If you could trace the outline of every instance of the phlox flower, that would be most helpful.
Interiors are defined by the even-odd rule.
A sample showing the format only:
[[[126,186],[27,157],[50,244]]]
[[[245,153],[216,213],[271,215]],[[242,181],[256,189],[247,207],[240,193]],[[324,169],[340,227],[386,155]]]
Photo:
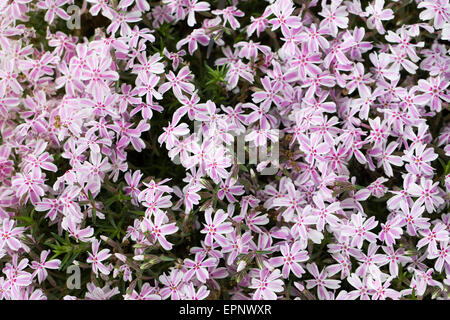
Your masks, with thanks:
[[[318,14],[325,18],[321,22],[321,27],[326,25],[330,30],[332,35],[336,36],[338,32],[338,27],[342,29],[347,28],[349,19],[348,18],[348,13],[345,7],[341,5],[343,0],[332,0],[330,6],[326,5],[327,0],[322,0],[322,11]]]
[[[437,259],[435,263],[434,267],[436,271],[441,272],[444,266],[445,266],[446,273],[450,268],[450,250],[448,244],[448,240],[444,240],[446,241],[441,241],[439,244],[439,248],[433,253],[429,253],[427,258],[430,259]]]
[[[227,244],[227,240],[224,235],[232,232],[233,228],[231,222],[225,222],[228,216],[221,208],[215,212],[214,219],[212,217],[213,210],[214,209],[210,208],[205,211],[205,217],[206,223],[204,223],[204,229],[199,232],[206,234],[205,239],[205,244],[211,246],[214,240],[218,242],[219,244],[223,246]]]
[[[238,9],[234,6],[230,6],[223,9],[219,9],[211,11],[212,14],[217,15],[221,15],[223,18],[223,23],[224,25],[228,22],[233,30],[234,30],[240,27],[240,23],[238,21],[235,17],[242,17],[245,15],[244,12]]]
[[[369,287],[375,291],[373,295],[372,296],[372,300],[386,300],[384,299],[389,298],[395,300],[396,300],[400,298],[400,293],[390,288],[391,282],[394,277],[392,276],[385,280],[383,284],[379,276],[375,276],[377,277],[372,277],[368,282]]]
[[[426,207],[427,212],[431,213],[435,211],[437,206],[439,206],[444,203],[444,200],[440,197],[440,193],[438,187],[438,182],[434,183],[430,180],[426,179],[423,176],[420,181],[420,185],[413,183],[409,186],[408,192],[414,197],[419,198],[415,201],[420,205],[425,204],[425,209]]]
[[[167,223],[167,217],[165,213],[161,211],[156,211],[153,219],[150,217],[146,217],[141,224],[141,228],[144,233],[148,231],[152,238],[154,242],[158,242],[165,250],[172,250],[173,244],[166,240],[166,236],[175,233],[178,229],[175,223]]]
[[[37,273],[38,278],[38,282],[41,283],[47,278],[48,274],[47,270],[45,269],[58,269],[61,263],[62,262],[58,259],[54,259],[49,261],[46,261],[48,256],[51,252],[49,250],[45,251],[45,250],[41,252],[40,257],[40,261],[32,261],[31,268],[35,269],[34,273],[32,274],[33,278]]]
[[[195,261],[190,259],[184,259],[184,265],[188,270],[184,276],[184,281],[190,281],[194,274],[200,282],[205,283],[208,278],[209,280],[209,274],[207,268],[211,268],[217,266],[217,260],[214,258],[209,258],[205,259],[207,254],[196,253],[195,257]]]
[[[437,246],[438,242],[447,241],[449,238],[449,233],[445,225],[441,223],[437,223],[432,229],[430,228],[419,232],[422,236],[422,237],[417,244],[417,248],[421,248],[427,245],[427,250],[429,254],[436,254],[438,251]]]
[[[443,287],[441,283],[437,281],[432,278],[433,270],[434,269],[429,269],[425,271],[417,270],[418,269],[414,270],[414,276],[411,282],[411,286],[415,289],[417,297],[418,296],[423,296],[424,293],[428,286],[436,286],[440,288],[442,291]]]
[[[184,274],[181,270],[172,269],[169,275],[164,274],[159,277],[159,280],[165,287],[160,290],[161,298],[166,299],[170,297],[173,300],[180,300],[182,296],[182,288],[184,287],[183,282]]]
[[[276,267],[283,266],[282,270],[282,274],[284,278],[288,278],[291,271],[300,279],[305,272],[305,271],[300,264],[300,262],[306,262],[309,258],[308,252],[304,250],[303,251],[304,247],[301,242],[297,241],[291,245],[287,244],[283,245],[280,245],[280,250],[282,254],[282,257],[275,257],[270,259],[269,263],[272,267]]]
[[[309,289],[317,287],[317,292],[319,300],[328,300],[330,292],[326,289],[339,289],[341,280],[327,279],[327,274],[326,270],[322,270],[319,274],[319,269],[315,263],[311,263],[306,265],[308,272],[315,278],[312,280],[306,280],[306,288]]]
[[[251,297],[255,300],[259,300],[263,299],[268,300],[276,300],[277,298],[276,293],[283,291],[283,281],[280,279],[281,275],[280,271],[277,268],[272,271],[264,267],[261,271],[260,269],[258,277],[252,278],[250,288],[256,290]]]
[[[378,225],[378,223],[373,216],[368,219],[364,218],[361,212],[357,214],[352,214],[351,219],[349,224],[342,227],[342,234],[346,236],[352,237],[351,246],[361,249],[364,239],[371,243],[376,242],[377,236],[372,232],[369,231],[373,229]]]
[[[92,264],[92,269],[97,276],[98,274],[99,270],[102,274],[107,275],[111,272],[110,268],[106,266],[101,262],[105,260],[106,260],[111,256],[110,251],[109,249],[103,249],[99,252],[100,243],[101,242],[96,239],[95,238],[92,242],[92,253],[88,253],[89,255],[88,259],[87,260],[88,263]]]
[[[436,1],[423,1],[418,4],[418,8],[425,8],[425,10],[420,13],[419,18],[422,20],[429,20],[434,19],[433,27],[437,29],[441,29],[445,22],[449,20],[449,13],[450,15],[449,9],[448,0],[438,0]]]
[[[54,21],[55,15],[56,15],[65,20],[68,20],[70,17],[64,10],[60,8],[62,6],[69,2],[69,0],[46,0],[38,2],[37,7],[41,9],[47,10],[44,19],[50,24]]]
[[[384,0],[374,0],[374,4],[370,4],[366,9],[366,13],[370,16],[368,17],[367,22],[368,27],[372,29],[375,28],[380,34],[384,34],[385,30],[383,26],[382,21],[390,20],[394,18],[393,10],[389,9],[383,9],[385,2]]]
[[[188,284],[183,287],[184,291],[184,299],[191,300],[203,300],[207,298],[209,296],[210,290],[208,290],[206,286],[201,286],[196,292],[194,285],[191,283]]]
[[[10,249],[14,251],[18,250],[23,246],[18,236],[21,236],[24,231],[24,227],[14,227],[15,224],[13,220],[3,219],[0,231],[0,250],[6,246]]]

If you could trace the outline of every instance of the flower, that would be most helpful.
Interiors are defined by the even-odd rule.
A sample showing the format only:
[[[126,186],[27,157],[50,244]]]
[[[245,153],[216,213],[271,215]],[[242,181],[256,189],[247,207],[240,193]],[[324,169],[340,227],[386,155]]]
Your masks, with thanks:
[[[282,254],[282,257],[277,257],[271,258],[269,262],[272,267],[276,267],[283,266],[282,270],[282,274],[284,278],[288,278],[291,271],[299,278],[301,278],[303,273],[305,273],[305,271],[299,263],[307,261],[309,258],[308,252],[301,249],[305,249],[304,248],[300,241],[296,241],[290,246],[287,244],[280,246],[280,250]]]
[[[207,254],[196,253],[195,257],[195,261],[190,259],[184,259],[184,266],[189,270],[185,274],[184,281],[188,281],[195,275],[200,282],[205,283],[209,276],[208,270],[205,268],[211,268],[217,266],[217,261],[215,258],[211,258],[205,259]]]
[[[380,278],[381,277],[379,277],[372,278],[372,280],[368,282],[370,288],[371,288],[376,291],[375,292],[372,296],[372,300],[385,300],[386,298],[390,298],[396,300],[400,297],[400,293],[390,288],[391,282],[394,277],[390,276],[383,284]]]
[[[174,245],[166,240],[166,236],[174,233],[179,229],[176,227],[176,223],[170,223],[168,224],[164,222],[167,218],[164,212],[160,211],[156,211],[154,217],[154,221],[150,218],[145,218],[141,226],[143,232],[149,231],[153,241],[158,241],[165,250],[171,250]]]
[[[306,265],[307,271],[315,278],[312,280],[306,280],[306,288],[309,289],[317,287],[318,298],[321,300],[328,300],[330,292],[326,289],[338,289],[340,286],[340,280],[327,279],[327,274],[325,270],[323,270],[319,273],[318,267],[315,263],[311,263]]]
[[[215,212],[214,219],[212,217],[213,210],[214,209],[210,208],[205,211],[205,215],[206,225],[204,222],[204,229],[200,232],[206,234],[205,239],[205,245],[211,246],[214,240],[218,242],[222,246],[226,245],[227,241],[224,235],[232,232],[233,230],[231,222],[224,222],[229,217],[221,208]]]
[[[369,28],[373,29],[375,27],[380,34],[384,34],[385,30],[382,23],[382,20],[392,20],[394,17],[393,11],[390,9],[383,9],[385,1],[383,0],[375,0],[375,4],[369,4],[366,9],[366,13],[370,16],[367,20],[367,24]]]
[[[89,258],[88,256],[87,262],[92,264],[92,269],[97,276],[99,270],[103,275],[108,275],[111,271],[109,267],[105,266],[102,262],[102,261],[107,260],[110,256],[111,258],[110,250],[108,249],[103,249],[100,251],[98,251],[100,246],[100,241],[99,241],[95,239],[92,241],[92,253],[89,253]]]
[[[24,232],[24,228],[22,227],[14,227],[14,221],[8,219],[4,219],[0,230],[0,241],[1,243],[0,250],[4,248],[6,244],[10,249],[15,251],[19,250],[22,246],[21,240],[17,239]]]
[[[420,232],[423,237],[417,244],[417,248],[421,248],[426,245],[428,245],[427,250],[430,254],[436,254],[438,250],[437,245],[438,241],[447,241],[449,237],[449,233],[446,229],[445,225],[441,223],[437,223],[433,228],[427,229]]]
[[[373,216],[366,220],[361,213],[356,214],[352,214],[350,223],[347,225],[342,227],[342,234],[351,237],[351,246],[356,247],[360,249],[362,246],[364,239],[372,243],[376,241],[377,236],[373,233],[369,231],[375,228],[378,224],[378,223]]]
[[[425,209],[426,207],[427,212],[431,213],[437,209],[435,207],[440,205],[444,203],[443,199],[437,194],[439,194],[437,186],[438,186],[438,183],[432,183],[432,181],[422,177],[420,182],[420,186],[413,182],[409,188],[409,193],[413,196],[419,198],[415,201],[420,205],[425,204]]]
[[[279,270],[274,268],[273,272],[266,268],[261,269],[263,270],[259,270],[258,278],[252,278],[251,284],[248,288],[256,289],[252,296],[253,300],[262,300],[260,299],[269,300],[276,300],[277,298],[276,293],[283,291],[283,282],[280,278],[281,274]]]
[[[61,260],[57,259],[49,260],[51,261],[46,261],[48,256],[50,253],[49,249],[46,251],[42,251],[40,257],[40,261],[38,262],[36,261],[32,261],[31,268],[32,268],[36,270],[32,275],[33,279],[36,274],[37,274],[38,278],[38,282],[41,283],[47,278],[48,274],[47,270],[45,269],[58,269],[61,263]]]
[[[228,22],[233,30],[234,30],[240,27],[240,23],[238,21],[235,17],[242,17],[245,15],[244,12],[238,9],[234,6],[230,6],[223,9],[219,9],[211,11],[212,14],[217,15],[222,15],[223,19],[223,23],[224,25]]]
[[[65,20],[68,20],[70,17],[64,10],[60,8],[62,6],[66,4],[69,0],[46,0],[38,2],[37,7],[41,9],[47,10],[47,11],[44,18],[50,25],[54,20],[55,16],[56,15]]]

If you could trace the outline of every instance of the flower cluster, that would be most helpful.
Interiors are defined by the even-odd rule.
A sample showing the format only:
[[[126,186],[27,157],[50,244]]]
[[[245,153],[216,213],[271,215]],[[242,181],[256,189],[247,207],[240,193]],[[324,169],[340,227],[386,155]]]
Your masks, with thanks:
[[[450,280],[450,149],[449,80],[450,5],[448,0],[373,0],[369,1],[317,0],[204,0],[7,0],[0,2],[0,299],[308,299],[448,299]],[[74,290],[66,281],[68,269],[76,266],[82,290]]]

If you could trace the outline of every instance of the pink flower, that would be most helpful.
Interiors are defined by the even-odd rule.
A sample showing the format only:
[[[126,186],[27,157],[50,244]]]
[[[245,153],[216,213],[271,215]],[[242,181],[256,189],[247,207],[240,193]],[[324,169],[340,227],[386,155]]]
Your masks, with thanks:
[[[444,200],[440,197],[438,187],[439,182],[435,182],[434,184],[432,180],[426,179],[422,177],[419,185],[412,183],[407,191],[413,196],[419,198],[415,201],[420,205],[425,204],[427,212],[431,213],[435,211],[437,206],[439,206],[444,203]]]
[[[161,246],[166,250],[171,250],[174,245],[166,240],[166,236],[177,232],[178,228],[175,223],[167,223],[167,217],[165,213],[161,211],[157,211],[154,215],[154,220],[150,217],[144,219],[141,225],[142,231],[144,232],[148,231],[155,242],[158,241]]]
[[[308,46],[309,52],[316,52],[320,49],[324,50],[329,48],[329,41],[323,36],[330,34],[330,29],[326,26],[317,27],[316,24],[312,23],[310,28],[305,27],[304,30],[299,35],[304,39]]]
[[[346,10],[345,6],[341,6],[343,0],[337,0],[331,1],[331,5],[325,5],[326,1],[322,1],[322,11],[318,14],[325,18],[321,22],[321,27],[327,25],[333,36],[336,36],[338,32],[338,27],[343,29],[347,28],[349,19],[347,10]]]
[[[300,148],[305,154],[305,160],[308,164],[313,165],[316,163],[320,163],[326,160],[324,156],[329,151],[330,147],[327,143],[323,142],[318,134],[313,134],[308,139],[305,135],[299,136],[300,144]]]
[[[378,223],[373,216],[366,220],[361,213],[356,214],[352,214],[350,223],[342,227],[342,234],[351,237],[352,241],[351,242],[351,246],[356,247],[360,249],[362,246],[364,239],[371,243],[376,242],[377,236],[373,233],[369,231],[376,227]]]
[[[391,246],[383,246],[382,248],[385,253],[386,253],[387,257],[387,261],[385,261],[389,263],[389,271],[391,275],[392,276],[397,277],[399,269],[398,266],[400,264],[403,266],[412,260],[411,258],[405,255],[405,250],[402,248],[396,250]]]
[[[37,81],[41,77],[45,75],[49,75],[53,74],[53,69],[60,59],[57,55],[54,55],[46,51],[38,60],[20,60],[19,65],[19,69],[27,73],[33,81]]]
[[[160,78],[152,73],[144,72],[140,72],[137,79],[136,84],[137,84],[136,89],[139,96],[146,95],[146,100],[147,104],[152,104],[154,98],[158,100],[162,99],[161,93],[156,90],[156,86],[159,82]]]
[[[408,206],[402,207],[402,211],[404,216],[404,220],[406,224],[408,233],[412,236],[416,236],[418,231],[422,229],[428,229],[430,225],[427,218],[422,217],[423,212],[425,211],[425,207],[420,204],[416,200],[410,210]]]
[[[235,17],[242,17],[246,14],[234,6],[229,6],[224,9],[220,10],[215,10],[211,11],[212,14],[217,15],[222,15],[223,17],[223,23],[224,25],[228,22],[233,30],[235,30],[240,27],[240,23],[238,21]]]
[[[322,69],[315,65],[322,62],[321,57],[321,53],[318,53],[315,51],[310,50],[306,44],[302,44],[301,49],[294,55],[291,63],[291,67],[297,69],[300,79],[305,79],[307,75],[312,77],[321,73]]]
[[[202,286],[196,291],[194,286],[192,282],[188,284],[183,287],[184,291],[184,299],[189,300],[203,300],[207,298],[209,296],[210,290],[208,290],[206,286]]]
[[[433,161],[438,158],[438,154],[434,153],[433,148],[426,148],[426,144],[418,142],[413,145],[412,147],[405,151],[405,155],[401,158],[406,162],[410,162],[404,166],[408,171],[413,172],[418,171],[423,173],[427,175],[433,174],[434,169],[429,163]]]
[[[48,274],[46,269],[58,269],[61,263],[62,262],[58,259],[54,259],[49,261],[46,261],[49,254],[50,254],[50,250],[46,250],[48,251],[42,251],[40,256],[40,260],[39,262],[35,261],[32,262],[31,267],[32,268],[36,270],[32,275],[33,279],[36,274],[37,274],[38,278],[38,282],[41,283],[47,278]]]
[[[164,64],[158,61],[162,60],[161,54],[157,53],[147,58],[146,53],[142,53],[137,56],[139,63],[134,65],[133,70],[134,73],[138,73],[138,78],[140,75],[144,83],[147,83],[148,81],[143,79],[149,79],[150,74],[159,74],[164,73]],[[144,73],[147,77],[143,77]]]
[[[124,190],[126,195],[131,195],[136,204],[140,191],[138,188],[140,184],[140,181],[143,175],[140,171],[141,170],[136,170],[131,176],[131,172],[127,172],[124,177],[126,182],[127,182],[128,186],[124,187]]]
[[[243,254],[247,254],[249,250],[249,243],[252,239],[251,233],[247,231],[242,235],[237,236],[235,231],[231,232],[233,233],[227,234],[227,238],[228,244],[223,246],[222,253],[228,253],[227,262],[228,265],[232,265],[236,259],[238,255]]]
[[[96,94],[99,96],[101,95],[99,94],[108,95],[109,91],[109,81],[116,81],[120,78],[116,71],[110,70],[110,67],[112,62],[111,58],[101,57],[94,55],[89,55],[86,60],[87,67],[84,72],[81,78],[83,80],[87,80],[88,84],[86,88],[88,92],[92,94]]]
[[[442,291],[443,287],[442,284],[436,280],[432,279],[433,269],[428,269],[427,271],[423,271],[419,270],[415,269],[417,270],[414,270],[414,276],[411,282],[411,286],[415,289],[417,297],[418,296],[423,296],[428,285],[429,286],[438,286]]]
[[[375,0],[375,4],[370,4],[366,9],[366,13],[371,16],[367,19],[367,24],[369,28],[373,29],[375,27],[380,34],[384,34],[385,30],[382,23],[382,19],[384,21],[393,19],[394,17],[393,11],[390,9],[383,9],[385,1],[383,0]]]
[[[53,24],[52,23],[55,17],[55,14],[59,16],[61,18],[67,21],[70,17],[64,10],[60,8],[60,7],[65,4],[70,0],[45,0],[43,1],[38,2],[37,7],[41,9],[47,10],[46,14],[44,18],[49,24]]]
[[[438,252],[437,245],[438,241],[440,242],[449,240],[449,232],[445,229],[447,229],[445,225],[441,223],[437,223],[432,229],[425,230],[420,232],[423,237],[417,244],[417,248],[421,248],[427,245],[427,250],[429,254],[434,254]]]
[[[185,56],[186,53],[185,50],[181,50],[177,52],[170,52],[165,48],[164,47],[163,54],[170,60],[172,60],[172,64],[173,70],[174,70],[178,69],[179,63],[183,61],[182,56]]]
[[[96,286],[91,282],[86,285],[88,286],[87,287],[88,291],[85,296],[86,300],[108,300],[115,295],[119,294],[119,289],[116,287],[112,288],[107,284],[102,288]]]
[[[22,227],[14,227],[14,220],[4,219],[0,231],[0,250],[4,248],[6,244],[11,250],[15,251],[19,250],[22,246],[21,240],[17,239],[21,236],[25,229]]]
[[[446,102],[450,102],[450,95],[446,92],[446,88],[449,86],[450,82],[441,79],[441,77],[436,77],[432,78],[429,78],[429,80],[419,79],[418,84],[418,89],[425,93],[416,97],[417,104],[425,105],[430,104],[431,110],[438,112],[440,112],[442,108],[442,100]]]
[[[188,259],[184,259],[184,266],[189,270],[185,274],[184,281],[190,281],[194,274],[200,282],[205,283],[208,278],[209,280],[209,274],[207,268],[214,268],[217,264],[217,260],[214,258],[209,258],[205,259],[207,254],[196,253],[195,257],[195,261]]]
[[[166,143],[166,149],[170,149],[174,147],[178,137],[188,134],[190,132],[187,123],[182,123],[178,125],[178,123],[181,118],[181,114],[174,114],[172,121],[168,126],[163,128],[164,132],[158,138],[158,142],[161,144]]]
[[[293,29],[298,28],[302,26],[301,20],[299,16],[292,16],[295,9],[292,0],[277,0],[272,4],[271,9],[272,12],[275,16],[275,18],[269,20],[269,22],[272,26],[272,31],[276,30],[281,27],[281,32],[282,30],[283,35],[289,34],[289,29]]]
[[[97,16],[101,9],[103,16],[109,18],[111,21],[113,18],[113,13],[112,15],[113,10],[108,4],[109,0],[87,0],[88,2],[93,4],[90,9],[89,12],[92,16]]]
[[[224,246],[228,243],[224,235],[232,232],[233,228],[231,222],[224,222],[229,216],[221,209],[217,210],[214,216],[214,220],[212,217],[213,210],[214,209],[210,208],[205,211],[205,217],[206,223],[203,224],[204,228],[200,233],[206,234],[205,239],[205,245],[211,246],[214,240],[218,242],[220,245]]]
[[[371,155],[372,155],[381,159],[380,160],[378,164],[378,167],[383,166],[384,171],[388,177],[394,176],[393,175],[393,171],[391,165],[392,164],[398,166],[402,166],[403,162],[401,157],[393,155],[391,154],[397,149],[398,145],[398,144],[394,142],[391,142],[388,146],[384,146],[381,148],[377,148],[373,149]]]
[[[186,3],[187,4],[188,26],[192,27],[196,24],[195,13],[196,12],[209,11],[210,9],[210,4],[207,2],[201,1],[203,2],[198,2],[198,0],[187,0]]]
[[[33,204],[34,204],[40,201],[40,197],[42,197],[45,193],[43,188],[44,182],[42,175],[40,171],[35,170],[29,173],[18,173],[12,180],[12,185],[16,193],[16,197],[23,198],[26,203],[29,198]]]
[[[396,240],[401,238],[401,236],[403,232],[402,228],[405,224],[404,218],[400,215],[396,215],[395,217],[389,220],[384,224],[381,225],[382,229],[382,230],[379,235],[380,240],[385,242],[388,246],[395,244]]]
[[[380,177],[368,186],[367,189],[368,190],[370,191],[372,195],[378,198],[380,198],[385,195],[388,189],[382,184],[389,180],[383,177]]]
[[[330,294],[327,289],[339,289],[341,280],[327,279],[327,274],[324,268],[319,274],[318,266],[314,263],[310,264],[307,264],[306,267],[308,271],[314,278],[313,280],[306,280],[306,288],[309,289],[317,287],[318,298],[321,300],[327,300]]]
[[[171,88],[176,97],[180,99],[183,97],[182,90],[190,95],[192,95],[195,90],[195,86],[191,83],[188,82],[194,78],[192,76],[188,66],[184,66],[179,72],[177,76],[171,71],[166,76],[168,81],[162,84],[159,89],[159,93],[163,94]]]
[[[266,268],[261,269],[263,270],[259,270],[258,278],[254,277],[251,279],[251,283],[249,288],[256,289],[252,296],[253,300],[276,300],[277,298],[276,293],[283,291],[283,287],[284,283],[280,278],[281,274],[279,270],[274,268],[273,272]]]
[[[14,92],[18,94],[22,92],[23,90],[22,86],[20,84],[17,80],[17,78],[18,74],[14,71],[14,63],[10,63],[5,65],[5,70],[0,70],[0,95],[2,95],[4,91],[8,88],[11,88]]]
[[[313,211],[313,214],[318,217],[316,224],[317,230],[320,231],[324,230],[325,222],[331,226],[338,226],[339,218],[332,214],[340,210],[340,206],[339,202],[334,202],[326,206],[323,199],[318,196],[314,196],[313,200],[316,207]]]
[[[141,20],[141,13],[137,11],[126,13],[116,13],[116,11],[111,11],[112,15],[113,15],[112,22],[107,28],[107,32],[113,35],[116,33],[120,26],[120,35],[124,37],[128,36],[130,35],[132,31],[128,23],[133,23],[137,22]]]
[[[272,8],[268,6],[264,11],[261,17],[256,17],[256,18],[252,16],[250,19],[251,23],[248,25],[247,32],[248,37],[250,37],[256,30],[256,34],[258,38],[263,30],[264,31],[268,26],[269,21],[268,23],[267,17],[272,13],[271,9]]]
[[[192,55],[198,48],[198,44],[196,43],[199,43],[204,46],[208,45],[210,41],[210,37],[209,36],[205,34],[205,30],[203,29],[196,29],[184,39],[181,40],[177,42],[176,47],[177,50],[180,50],[183,45],[188,44],[188,50],[190,55]]]
[[[304,250],[304,245],[299,241],[295,241],[290,247],[288,244],[280,245],[280,250],[282,254],[282,257],[275,257],[270,259],[269,263],[272,267],[276,267],[283,266],[282,270],[282,274],[284,278],[288,278],[291,271],[293,272],[296,277],[301,278],[305,271],[300,264],[300,262],[306,262],[309,258],[308,252]]]
[[[176,269],[172,269],[169,275],[164,274],[159,277],[159,281],[166,286],[160,290],[161,298],[164,299],[171,297],[172,300],[180,300],[182,295],[182,291],[184,274],[182,271]]]
[[[441,29],[446,21],[448,21],[449,14],[450,14],[448,6],[448,2],[445,0],[439,0],[435,1],[423,1],[418,4],[417,8],[425,8],[425,10],[420,13],[419,18],[422,20],[429,20],[434,19],[434,28]]]
[[[99,270],[103,275],[108,275],[111,271],[109,267],[106,266],[101,262],[107,259],[112,255],[108,253],[111,251],[108,249],[103,249],[99,252],[100,241],[96,240],[95,238],[92,242],[92,253],[88,253],[89,257],[88,256],[87,262],[92,264],[92,269],[97,276]]]
[[[353,300],[360,298],[360,300],[368,300],[370,299],[370,295],[373,294],[373,289],[369,287],[367,283],[368,281],[368,277],[363,277],[362,280],[355,274],[351,274],[347,279],[347,280],[351,286],[352,286],[357,290],[355,290],[348,292],[348,299]]]
[[[134,289],[132,294],[130,295],[125,295],[127,296],[123,298],[126,300],[161,300],[161,296],[154,293],[157,291],[147,282],[142,285],[141,292],[137,293]]]
[[[380,278],[380,277],[371,278],[368,282],[369,287],[375,291],[372,297],[372,300],[384,300],[388,298],[395,300],[399,299],[401,295],[400,294],[399,292],[394,290],[390,288],[391,282],[394,277],[390,276],[383,284]]]
[[[230,177],[226,181],[221,183],[221,186],[217,194],[218,198],[222,200],[223,200],[225,196],[229,202],[233,203],[237,201],[234,195],[240,195],[244,194],[244,188],[242,185],[236,184],[237,180]]]
[[[375,242],[369,244],[367,251],[367,255],[361,252],[355,255],[358,261],[362,262],[356,270],[356,274],[362,278],[368,274],[377,275],[380,273],[379,266],[385,264],[387,257],[383,254],[377,254],[379,247]]]
[[[440,248],[434,253],[429,253],[427,258],[430,259],[437,259],[434,266],[435,270],[439,272],[442,272],[443,267],[445,266],[445,270],[449,270],[450,266],[450,249],[448,245],[449,240],[445,240],[440,242]]]
[[[40,140],[36,143],[36,147],[33,153],[27,155],[24,160],[25,164],[24,169],[30,171],[36,170],[41,174],[41,169],[56,172],[57,168],[52,162],[53,158],[48,152],[44,152],[47,146],[47,142],[42,141],[44,140]]]

